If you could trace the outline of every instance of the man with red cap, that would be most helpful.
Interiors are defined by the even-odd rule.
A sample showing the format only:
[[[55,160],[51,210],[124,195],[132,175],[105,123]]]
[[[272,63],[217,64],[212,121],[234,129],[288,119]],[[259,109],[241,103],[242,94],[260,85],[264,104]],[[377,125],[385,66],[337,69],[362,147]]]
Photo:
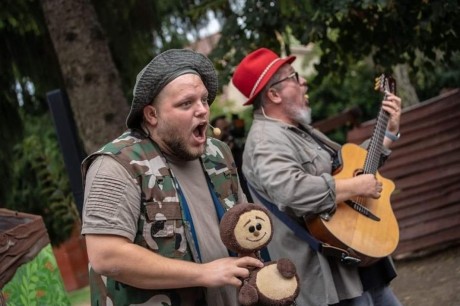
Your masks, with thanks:
[[[253,105],[254,119],[246,140],[243,156],[243,172],[251,189],[252,198],[257,202],[270,206],[274,213],[273,220],[276,230],[268,249],[272,260],[285,257],[291,259],[297,267],[301,284],[301,292],[296,302],[298,305],[401,305],[387,284],[396,276],[395,270],[390,258],[385,258],[370,266],[363,268],[346,264],[339,259],[327,256],[319,250],[314,250],[308,243],[297,236],[289,222],[304,225],[304,218],[315,217],[324,213],[334,213],[337,204],[356,196],[378,198],[382,189],[382,183],[376,180],[374,174],[365,174],[345,179],[337,179],[331,175],[340,145],[334,142],[311,126],[311,111],[306,93],[308,89],[306,82],[294,69],[291,64],[295,59],[295,55],[282,58],[270,50],[262,47],[246,56],[236,68],[232,81],[235,86],[247,99],[243,105]],[[383,109],[390,114],[386,134],[383,143],[385,148],[381,158],[387,157],[390,152],[388,148],[398,139],[401,108],[401,99],[389,92],[383,102]],[[283,216],[288,216],[290,221],[285,221]]]

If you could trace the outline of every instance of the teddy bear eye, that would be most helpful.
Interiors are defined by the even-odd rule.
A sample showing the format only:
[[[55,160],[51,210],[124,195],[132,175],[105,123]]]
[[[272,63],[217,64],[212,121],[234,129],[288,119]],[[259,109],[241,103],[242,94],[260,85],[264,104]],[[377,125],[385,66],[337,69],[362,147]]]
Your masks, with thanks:
[[[256,231],[256,230],[259,231],[262,229],[262,225],[259,223],[257,223],[256,226],[250,226],[248,229],[250,233],[252,233]]]

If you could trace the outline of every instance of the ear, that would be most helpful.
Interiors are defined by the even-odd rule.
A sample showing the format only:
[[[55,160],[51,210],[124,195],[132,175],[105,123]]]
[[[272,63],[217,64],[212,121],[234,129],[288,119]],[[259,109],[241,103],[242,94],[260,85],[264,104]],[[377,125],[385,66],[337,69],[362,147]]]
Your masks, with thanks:
[[[272,88],[270,88],[266,93],[267,96],[269,100],[273,103],[277,104],[281,103],[282,99],[279,93],[276,89]]]
[[[146,122],[155,127],[158,121],[157,112],[154,106],[150,105],[148,105],[144,107],[143,111],[143,115]]]

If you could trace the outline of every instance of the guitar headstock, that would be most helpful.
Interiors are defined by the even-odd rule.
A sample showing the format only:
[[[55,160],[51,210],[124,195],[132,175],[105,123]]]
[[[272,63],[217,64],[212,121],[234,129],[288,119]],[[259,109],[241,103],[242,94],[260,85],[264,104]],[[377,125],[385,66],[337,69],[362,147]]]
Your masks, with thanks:
[[[383,74],[381,76],[376,78],[375,80],[375,84],[374,89],[379,91],[383,93],[388,92],[392,92],[390,93],[396,94],[396,81],[391,75]]]

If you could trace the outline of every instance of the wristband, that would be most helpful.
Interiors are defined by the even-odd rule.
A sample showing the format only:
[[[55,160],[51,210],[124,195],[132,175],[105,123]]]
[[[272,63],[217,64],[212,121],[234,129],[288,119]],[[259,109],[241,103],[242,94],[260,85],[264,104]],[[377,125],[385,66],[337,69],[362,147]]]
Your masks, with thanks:
[[[390,139],[390,140],[394,142],[398,140],[400,137],[400,133],[399,131],[396,135],[392,133],[387,130],[385,132],[385,136]]]

